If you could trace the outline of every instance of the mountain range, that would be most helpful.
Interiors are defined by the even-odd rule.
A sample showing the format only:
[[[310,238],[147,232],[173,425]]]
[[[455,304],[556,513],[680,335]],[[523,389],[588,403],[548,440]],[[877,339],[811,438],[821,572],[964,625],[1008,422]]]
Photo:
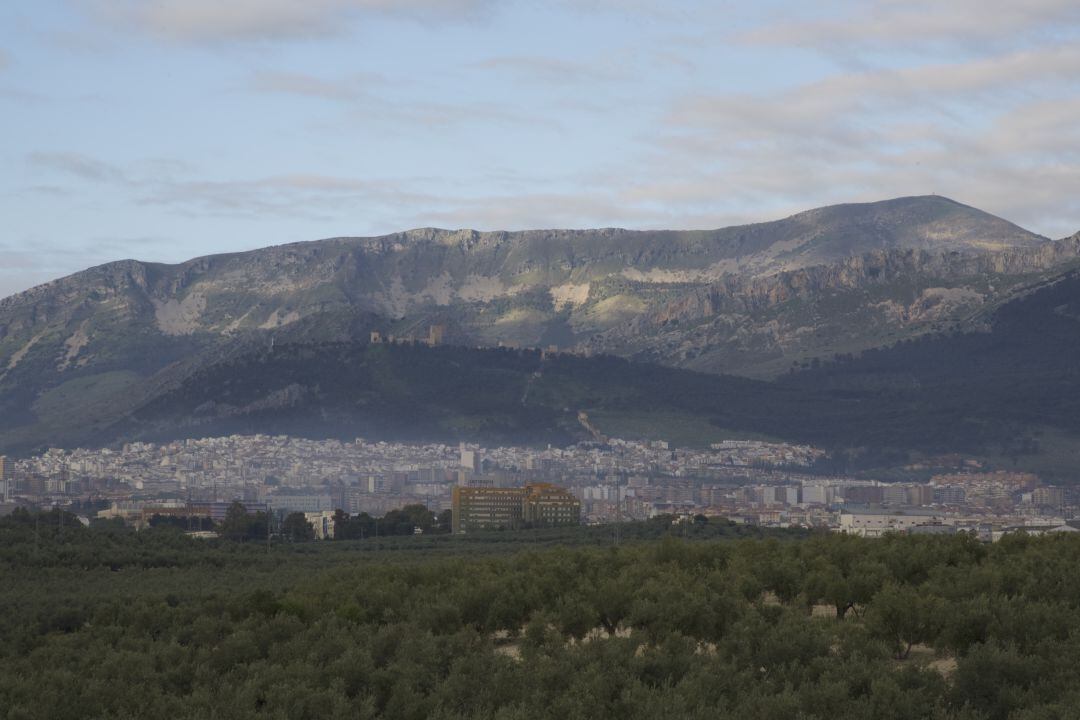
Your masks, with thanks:
[[[370,333],[401,338],[426,337],[430,325],[445,327],[444,342],[461,347],[556,347],[585,355],[618,355],[631,361],[707,373],[696,381],[715,390],[716,374],[752,377],[760,394],[809,394],[793,377],[819,377],[821,362],[854,370],[853,359],[871,350],[966,334],[992,336],[1001,309],[1068,276],[1080,263],[1080,235],[1053,241],[986,213],[936,195],[820,208],[772,222],[707,231],[564,230],[507,232],[424,229],[371,238],[338,238],[193,259],[177,266],[124,260],[99,266],[0,300],[0,451],[21,452],[51,444],[104,443],[151,432],[159,438],[182,426],[189,431],[204,424],[168,407],[178,397],[197,396],[192,378],[220,378],[221,368],[256,373],[254,357],[274,365],[273,377],[286,377],[284,359],[299,348],[337,358],[335,368],[348,367],[342,358],[366,356]],[[240,407],[282,405],[282,388],[255,384]],[[544,437],[581,433],[574,408],[561,407]],[[235,420],[251,413],[203,408],[204,419],[232,412],[233,423],[258,432],[260,424]],[[746,431],[794,434],[788,423],[763,423]],[[573,374],[596,379],[588,358],[578,358]],[[469,426],[451,423],[430,434],[467,435]],[[367,427],[343,420],[352,412],[338,407],[332,414],[343,427]],[[396,399],[375,384],[382,404],[395,407]],[[562,399],[588,406],[588,390]],[[830,401],[818,392],[807,407]],[[851,444],[838,435],[832,444]]]

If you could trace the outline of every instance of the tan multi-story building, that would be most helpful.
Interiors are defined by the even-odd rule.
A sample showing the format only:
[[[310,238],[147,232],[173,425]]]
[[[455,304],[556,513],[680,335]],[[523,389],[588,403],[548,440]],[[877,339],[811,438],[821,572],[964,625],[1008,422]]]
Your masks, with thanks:
[[[7,502],[14,493],[14,463],[10,458],[0,455],[0,502]]]
[[[523,520],[523,489],[517,488],[469,487],[455,486],[452,491],[452,527],[455,534],[476,530],[508,529],[520,526]]]
[[[532,525],[549,526],[571,525],[580,524],[581,507],[579,499],[562,487],[546,483],[529,484],[524,488],[523,509],[524,522]]]
[[[538,483],[519,488],[471,487],[455,486],[452,492],[452,514],[453,532],[457,534],[471,531],[518,528],[525,524],[550,526],[563,525],[572,525],[580,523],[580,501],[573,495],[561,487],[545,483]]]
[[[1064,489],[1060,487],[1046,486],[1035,488],[1032,494],[1033,503],[1038,506],[1055,507],[1059,507],[1065,504],[1065,496]]]

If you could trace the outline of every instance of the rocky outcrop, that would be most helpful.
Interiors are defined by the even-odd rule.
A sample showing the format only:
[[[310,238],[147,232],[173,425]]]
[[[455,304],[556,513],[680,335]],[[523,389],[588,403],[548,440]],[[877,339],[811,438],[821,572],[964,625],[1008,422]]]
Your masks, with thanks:
[[[970,278],[991,279],[997,275],[1007,284],[1010,276],[1027,276],[1055,268],[1080,258],[1080,235],[1059,241],[1046,243],[1035,247],[977,254],[948,253],[913,250],[876,251],[836,263],[756,277],[729,275],[714,283],[698,289],[634,321],[634,328],[639,329],[669,323],[674,319],[693,320],[728,311],[750,313],[797,299],[809,299],[829,292],[854,290],[899,283],[917,284],[933,278],[952,283]]]
[[[1075,258],[1078,239],[1056,244],[996,217],[941,197],[929,196],[817,209],[772,222],[706,231],[550,230],[487,232],[425,228],[373,238],[336,238],[198,258],[174,266],[126,260],[96,267],[0,300],[0,435],[37,418],[34,405],[44,392],[74,397],[85,387],[122,387],[134,395],[144,383],[172,382],[172,371],[244,347],[265,345],[286,338],[301,342],[366,340],[372,329],[403,337],[426,334],[429,324],[443,325],[452,342],[475,345],[511,344],[586,348],[712,371],[755,371],[795,359],[888,341],[888,332],[933,327],[988,303],[1038,270]],[[964,278],[983,273],[1002,279],[993,288],[966,284]],[[90,411],[61,419],[81,423],[94,416]]]
[[[693,288],[622,325],[589,338],[588,348],[698,369],[768,376],[782,372],[795,363],[840,352],[850,353],[925,332],[962,328],[979,329],[981,314],[1046,276],[1080,263],[1080,236],[1030,247],[974,254],[912,250],[876,251],[836,263],[755,277],[732,275],[703,287]]]

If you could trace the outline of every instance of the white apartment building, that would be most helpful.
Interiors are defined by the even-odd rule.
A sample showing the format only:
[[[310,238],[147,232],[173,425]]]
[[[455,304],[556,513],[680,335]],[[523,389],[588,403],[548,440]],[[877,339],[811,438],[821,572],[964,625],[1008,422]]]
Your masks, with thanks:
[[[908,511],[904,512],[898,511],[891,512],[870,510],[850,511],[841,511],[840,519],[839,532],[866,537],[879,537],[889,532],[904,532],[916,526],[939,523],[943,522],[945,516],[934,514],[924,514]]]

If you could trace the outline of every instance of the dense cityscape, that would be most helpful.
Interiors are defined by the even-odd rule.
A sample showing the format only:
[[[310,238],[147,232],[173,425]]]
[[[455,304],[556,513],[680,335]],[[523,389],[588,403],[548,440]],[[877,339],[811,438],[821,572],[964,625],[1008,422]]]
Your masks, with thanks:
[[[826,453],[810,446],[731,439],[705,449],[673,448],[666,443],[619,440],[543,449],[520,447],[483,448],[470,444],[451,445],[321,440],[255,435],[179,441],[165,444],[131,443],[117,449],[50,450],[32,458],[0,461],[4,471],[4,509],[9,512],[18,505],[67,508],[85,518],[120,518],[138,525],[154,514],[182,515],[196,509],[220,521],[231,502],[241,501],[249,511],[270,510],[279,520],[289,513],[305,513],[314,524],[337,511],[376,517],[410,505],[424,505],[435,514],[453,508],[454,487],[515,488],[542,484],[565,488],[580,506],[580,522],[594,524],[646,519],[665,514],[677,519],[720,517],[736,523],[768,527],[824,528],[874,537],[888,531],[948,533],[966,529],[989,541],[1010,530],[1069,532],[1079,503],[1075,489],[1044,484],[1032,473],[984,471],[975,461],[959,461],[957,470],[933,475],[925,482],[890,483],[822,474],[813,469]]]

